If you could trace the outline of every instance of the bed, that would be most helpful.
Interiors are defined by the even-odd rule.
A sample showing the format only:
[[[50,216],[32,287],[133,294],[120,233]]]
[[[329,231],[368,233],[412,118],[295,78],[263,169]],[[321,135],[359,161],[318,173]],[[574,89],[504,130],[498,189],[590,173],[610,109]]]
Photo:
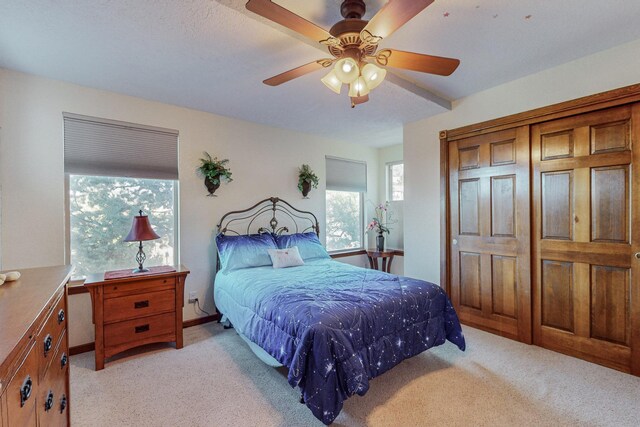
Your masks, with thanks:
[[[449,340],[464,351],[465,340],[456,314],[444,290],[438,286],[427,282],[345,264],[331,259],[318,240],[319,229],[317,219],[312,213],[299,210],[279,198],[268,198],[245,210],[231,212],[223,217],[218,227],[219,270],[215,279],[214,296],[217,309],[245,340],[259,357],[271,365],[287,366],[289,384],[300,389],[303,401],[316,417],[328,425],[338,416],[345,400],[355,394],[364,395],[369,387],[369,380],[387,371],[406,359]],[[278,245],[290,248],[295,245],[304,261],[303,265],[286,268],[273,268],[261,252],[271,245],[271,238]],[[239,253],[229,256],[230,244],[241,248]],[[244,223],[242,232],[232,226]],[[269,227],[261,226],[263,220]]]

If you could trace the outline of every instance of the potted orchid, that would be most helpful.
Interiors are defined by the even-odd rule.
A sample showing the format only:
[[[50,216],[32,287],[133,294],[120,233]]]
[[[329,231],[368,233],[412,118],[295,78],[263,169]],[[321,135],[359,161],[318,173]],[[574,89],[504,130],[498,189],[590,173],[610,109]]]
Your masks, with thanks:
[[[389,225],[395,223],[392,219],[392,213],[389,209],[389,201],[384,203],[380,203],[374,207],[375,215],[367,226],[367,232],[374,231],[377,233],[376,242],[376,250],[380,251],[384,251],[384,233],[390,234],[390,230]]]

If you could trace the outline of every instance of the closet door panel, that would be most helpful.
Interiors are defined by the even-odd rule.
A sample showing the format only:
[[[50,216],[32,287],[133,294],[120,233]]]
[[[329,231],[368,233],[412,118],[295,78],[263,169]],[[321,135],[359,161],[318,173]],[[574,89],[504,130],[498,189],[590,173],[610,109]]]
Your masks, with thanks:
[[[640,248],[638,201],[632,198],[632,187],[640,183],[638,168],[632,168],[640,147],[636,142],[640,109],[636,106],[624,106],[534,125],[531,129],[534,215],[532,235],[533,257],[533,342],[539,345],[629,372],[640,373],[637,361],[640,342],[638,332],[637,302],[639,289],[639,260],[634,255]]]
[[[530,267],[529,128],[525,126],[452,142],[449,145],[449,197],[451,221],[451,298],[462,322],[526,342],[531,342]]]

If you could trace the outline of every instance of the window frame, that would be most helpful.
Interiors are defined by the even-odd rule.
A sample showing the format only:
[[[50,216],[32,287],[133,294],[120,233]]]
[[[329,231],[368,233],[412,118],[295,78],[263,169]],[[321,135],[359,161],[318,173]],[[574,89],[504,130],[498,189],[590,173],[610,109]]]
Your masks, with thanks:
[[[65,207],[65,240],[64,261],[66,265],[71,265],[71,238],[70,215],[70,199],[69,195],[70,185],[70,173],[64,173],[64,187],[65,195],[64,199]],[[180,229],[179,225],[180,211],[180,201],[179,180],[163,180],[166,181],[174,181],[174,245],[174,265],[180,265]],[[156,178],[145,178],[148,179],[158,179]],[[103,176],[101,175],[93,175],[96,176]],[[100,272],[92,272],[95,273],[102,273]]]
[[[354,252],[362,252],[365,248],[365,244],[366,234],[364,230],[365,224],[365,219],[364,192],[348,191],[343,191],[349,193],[357,193],[359,196],[360,211],[359,218],[360,225],[359,223],[360,237],[360,245],[356,248],[351,248],[335,250],[326,250],[332,256],[344,254],[348,254]],[[325,222],[324,226],[325,244],[326,249],[328,236],[327,229],[327,220],[326,215],[327,211],[326,200],[326,195],[327,191],[333,191],[337,192],[343,190],[329,190],[325,189]]]
[[[391,168],[396,165],[400,165],[400,164],[404,165],[404,160],[399,160],[395,161],[385,163],[386,181],[386,197],[389,202],[404,202],[404,184],[403,187],[403,198],[399,200],[393,200],[393,190],[392,175]],[[403,171],[403,183],[404,181],[404,169]]]

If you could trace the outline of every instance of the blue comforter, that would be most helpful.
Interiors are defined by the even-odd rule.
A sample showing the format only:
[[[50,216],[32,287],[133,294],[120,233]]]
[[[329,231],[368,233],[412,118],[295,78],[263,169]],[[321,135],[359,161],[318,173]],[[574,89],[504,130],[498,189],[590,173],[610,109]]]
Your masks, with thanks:
[[[465,342],[457,316],[445,292],[438,286],[427,282],[357,267],[331,260],[308,261],[304,266],[281,269],[269,267],[248,268],[217,274],[214,293],[216,305],[222,314],[227,316],[239,332],[262,348],[281,363],[289,368],[288,381],[292,387],[300,387],[306,404],[317,418],[326,424],[332,423],[342,409],[344,400],[355,394],[364,395],[369,387],[369,380],[385,372],[406,359],[449,340],[464,351]]]

